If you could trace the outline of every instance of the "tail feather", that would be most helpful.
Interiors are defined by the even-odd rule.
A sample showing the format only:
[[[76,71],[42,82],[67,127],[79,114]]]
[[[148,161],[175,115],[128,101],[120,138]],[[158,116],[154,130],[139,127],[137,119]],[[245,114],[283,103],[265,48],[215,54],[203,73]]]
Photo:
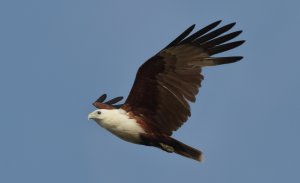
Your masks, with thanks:
[[[141,134],[140,136],[142,140],[142,142],[141,144],[149,146],[154,146],[159,148],[167,152],[172,153],[174,152],[175,153],[191,159],[193,159],[200,162],[203,160],[203,156],[202,152],[179,141],[169,136],[162,135],[146,134]]]
[[[200,161],[200,163],[203,159],[203,153],[200,151],[181,142],[175,139],[171,138],[173,143],[174,152],[180,155],[184,156],[188,158],[195,159],[193,160]]]
[[[201,162],[203,159],[203,153],[200,151],[181,142],[173,138],[169,137],[168,138],[164,138],[163,142],[159,143],[161,149],[170,153],[174,152],[185,157],[193,159]]]

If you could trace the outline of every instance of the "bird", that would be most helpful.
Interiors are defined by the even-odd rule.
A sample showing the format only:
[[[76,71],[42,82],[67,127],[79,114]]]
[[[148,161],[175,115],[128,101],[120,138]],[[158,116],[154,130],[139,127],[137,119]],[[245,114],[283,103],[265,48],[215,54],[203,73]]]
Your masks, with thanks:
[[[204,78],[201,72],[204,67],[233,63],[242,60],[242,56],[213,57],[213,55],[228,51],[237,47],[243,44],[246,40],[230,41],[242,33],[242,30],[227,33],[237,23],[233,22],[217,28],[222,20],[218,20],[191,34],[196,24],[189,27],[159,52],[150,58],[140,66],[136,74],[135,80],[128,96],[124,103],[116,104],[124,98],[120,96],[112,99],[105,102],[107,95],[105,94],[101,95],[93,104],[97,109],[88,114],[88,119],[93,120],[98,124],[116,136],[128,142],[142,145],[155,147],[169,153],[174,153],[201,162],[203,159],[203,153],[198,149],[191,147],[172,137],[172,133],[182,126],[188,119],[191,115],[190,103],[195,102],[199,89]]]

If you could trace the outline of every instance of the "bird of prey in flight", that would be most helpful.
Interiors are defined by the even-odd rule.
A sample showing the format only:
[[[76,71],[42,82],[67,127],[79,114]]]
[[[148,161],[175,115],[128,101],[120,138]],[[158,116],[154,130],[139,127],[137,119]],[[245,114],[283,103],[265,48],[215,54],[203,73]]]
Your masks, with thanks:
[[[213,57],[213,55],[233,49],[246,42],[242,40],[229,42],[234,38],[238,36],[242,31],[227,32],[236,24],[232,23],[216,28],[222,21],[217,21],[189,35],[196,25],[191,26],[164,48],[141,65],[137,72],[135,80],[127,99],[124,104],[115,104],[123,99],[123,97],[117,97],[105,102],[106,94],[99,97],[93,104],[97,109],[89,114],[87,118],[95,120],[99,125],[118,137],[126,141],[137,144],[156,147],[170,153],[175,153],[198,161],[202,161],[202,152],[179,141],[171,137],[173,131],[175,131],[188,120],[191,115],[189,102],[195,102],[203,77],[201,73],[203,67],[232,63],[240,60],[244,57],[239,56],[217,57]]]

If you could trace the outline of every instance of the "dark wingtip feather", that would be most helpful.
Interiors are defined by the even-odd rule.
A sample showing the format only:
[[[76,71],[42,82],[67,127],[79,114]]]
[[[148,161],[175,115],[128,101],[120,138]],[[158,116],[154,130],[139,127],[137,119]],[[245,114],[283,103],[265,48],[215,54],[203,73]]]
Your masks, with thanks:
[[[230,57],[225,57],[213,58],[213,61],[215,65],[219,65],[233,63],[238,61],[244,58],[241,56],[232,56]]]
[[[181,41],[192,32],[192,31],[195,27],[195,24],[192,25],[182,33],[169,44],[163,49],[165,49],[173,46],[177,44]]]
[[[188,29],[190,32],[195,28],[196,24],[192,24]]]
[[[223,20],[219,20],[217,21],[213,22],[219,24],[222,22],[222,21]]]
[[[220,20],[216,21],[207,26],[208,28],[208,26],[213,27],[212,29],[218,26],[222,21],[223,20]]]
[[[210,31],[220,24],[221,22],[221,20],[214,22],[210,24],[199,30],[190,36],[186,38],[186,39],[181,42],[181,44],[183,44],[194,41],[194,40]]]
[[[239,41],[231,42],[229,43],[217,46],[214,47],[210,49],[208,49],[207,53],[210,55],[219,54],[217,53],[225,52],[225,51],[233,49],[241,45],[245,42],[245,40],[241,40]]]
[[[204,35],[200,37],[195,40],[196,43],[201,44],[207,41],[209,41],[216,38],[217,37],[222,34],[230,30],[236,23],[234,22],[235,23],[231,23],[224,26],[215,30]]]
[[[201,47],[206,48],[204,49],[208,49],[221,44],[226,42],[232,39],[233,39],[242,33],[242,30],[238,30],[240,31],[237,31],[221,36],[206,42],[202,44],[201,43]]]
[[[96,101],[97,102],[103,102],[107,97],[107,95],[105,94],[101,95]]]
[[[241,56],[234,56],[236,57],[232,57],[232,62],[236,62],[239,61],[245,57]]]
[[[121,96],[119,97],[117,97],[110,100],[104,103],[110,105],[111,105],[116,103],[122,100],[124,98]]]

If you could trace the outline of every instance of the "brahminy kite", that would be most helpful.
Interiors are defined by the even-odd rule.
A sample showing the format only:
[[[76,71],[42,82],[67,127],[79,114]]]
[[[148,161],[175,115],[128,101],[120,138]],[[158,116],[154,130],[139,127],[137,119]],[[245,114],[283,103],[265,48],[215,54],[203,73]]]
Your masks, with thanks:
[[[104,94],[92,104],[98,109],[88,115],[88,118],[96,121],[99,125],[118,137],[129,142],[143,145],[156,147],[170,153],[175,153],[199,161],[203,160],[202,152],[179,141],[171,137],[173,131],[176,131],[191,115],[189,102],[195,102],[203,76],[201,73],[203,67],[232,63],[241,60],[243,56],[215,57],[211,56],[233,49],[246,42],[243,40],[228,42],[243,32],[241,30],[225,34],[224,33],[230,30],[236,23],[231,23],[219,28],[216,28],[222,21],[217,21],[188,36],[196,26],[193,25],[187,29],[168,45],[140,66],[137,72],[133,86],[124,104],[115,105],[124,98],[118,97],[104,103],[107,94]]]

